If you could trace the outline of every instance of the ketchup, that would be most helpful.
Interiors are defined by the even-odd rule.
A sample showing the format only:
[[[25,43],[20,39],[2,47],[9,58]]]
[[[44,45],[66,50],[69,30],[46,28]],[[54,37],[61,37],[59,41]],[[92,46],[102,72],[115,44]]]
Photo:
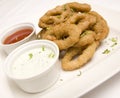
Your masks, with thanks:
[[[31,29],[23,29],[15,32],[11,35],[6,38],[3,43],[6,44],[10,44],[15,43],[23,39],[32,33],[33,30]]]

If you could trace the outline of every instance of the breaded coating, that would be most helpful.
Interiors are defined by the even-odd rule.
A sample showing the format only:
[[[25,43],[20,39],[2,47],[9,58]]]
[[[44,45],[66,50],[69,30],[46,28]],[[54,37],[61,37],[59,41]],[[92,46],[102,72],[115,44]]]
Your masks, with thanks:
[[[97,47],[98,47],[99,43],[100,42],[93,42],[92,44],[87,46],[86,48],[82,50],[82,54],[81,52],[81,48],[71,48],[71,49],[67,51],[65,55],[61,61],[62,62],[62,66],[63,70],[69,71],[77,69],[81,67],[90,60],[93,56]],[[75,55],[79,56],[75,59],[72,59]]]
[[[38,26],[43,29],[37,34],[37,39],[45,39],[50,40],[56,43],[58,46],[60,50],[60,52],[64,51],[65,54],[63,55],[61,59],[62,65],[63,70],[68,71],[74,70],[79,68],[83,66],[92,59],[97,48],[101,42],[101,41],[107,37],[109,33],[109,29],[108,25],[106,21],[98,12],[90,10],[92,9],[90,5],[88,4],[76,2],[72,2],[57,6],[56,7],[52,9],[47,11],[39,20]]]

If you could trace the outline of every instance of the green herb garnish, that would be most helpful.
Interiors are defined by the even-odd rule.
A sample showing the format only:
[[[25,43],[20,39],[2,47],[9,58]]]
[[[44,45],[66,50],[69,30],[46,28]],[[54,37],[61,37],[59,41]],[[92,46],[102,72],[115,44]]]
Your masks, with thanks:
[[[48,30],[50,30],[50,27],[45,28]]]
[[[109,51],[111,50],[107,49],[105,50],[104,50],[103,54],[107,54],[111,52]]]
[[[92,33],[92,31],[88,30],[84,32],[80,35],[82,37],[88,34]]]
[[[86,33],[83,33],[79,36],[82,37],[86,35]]]
[[[57,18],[61,18],[61,16],[59,15],[57,15]]]
[[[43,45],[42,47],[42,51],[45,51],[45,47]]]
[[[32,59],[33,55],[31,52],[29,55],[29,59]]]
[[[114,43],[110,46],[113,47],[118,44],[117,43],[117,42]]]
[[[73,8],[69,9],[73,12],[75,12],[75,10]]]
[[[110,40],[115,43],[117,43],[117,38],[111,38]]]
[[[51,53],[47,56],[50,58],[54,58],[55,55],[52,53]]]
[[[64,11],[68,10],[66,9],[66,5],[63,6],[63,11]]]
[[[110,46],[113,47],[116,45],[117,45],[117,38],[111,38],[110,40],[114,43]]]

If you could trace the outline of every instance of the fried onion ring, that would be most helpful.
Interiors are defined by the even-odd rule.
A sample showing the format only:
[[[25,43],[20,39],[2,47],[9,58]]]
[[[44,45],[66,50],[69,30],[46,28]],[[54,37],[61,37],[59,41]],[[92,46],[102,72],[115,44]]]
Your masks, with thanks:
[[[109,28],[105,19],[100,15],[96,12],[94,11],[90,11],[92,12],[88,12],[92,15],[95,16],[97,20],[96,24],[92,27],[92,30],[96,32],[97,33],[96,40],[102,41],[102,40],[106,38],[109,32]]]
[[[79,27],[82,31],[91,27],[96,23],[96,17],[87,13],[75,13],[74,15],[70,17],[67,21],[67,23],[72,24],[74,24],[78,26],[78,29]]]
[[[70,25],[66,24],[59,24],[61,25],[57,25],[52,28],[49,30],[47,30],[44,34],[44,32],[43,30],[42,37],[44,39],[46,39],[51,40],[57,44],[60,50],[63,50],[68,48],[72,46],[77,42],[78,42],[79,38],[79,34],[80,35],[82,31],[78,30],[77,26],[73,24],[68,24]],[[71,44],[68,44],[69,43]]]
[[[65,55],[61,61],[62,62],[62,66],[63,70],[69,71],[77,69],[81,67],[90,60],[93,56],[97,47],[98,47],[99,43],[100,42],[94,42],[82,51],[81,50],[81,48],[71,48],[67,51]],[[72,58],[76,56],[77,55],[79,56],[75,59]],[[82,55],[81,53],[82,52]]]
[[[41,17],[38,24],[39,26],[40,27],[45,28],[58,24],[65,22],[73,13],[78,12],[87,12],[91,10],[91,9],[90,5],[86,4],[82,4],[75,2],[71,2],[73,3],[69,3],[59,6],[58,6],[55,8],[51,10],[50,10]]]
[[[62,55],[61,57],[62,69],[68,71],[74,70],[79,68],[86,64],[87,62],[91,60],[97,48],[103,39],[105,39],[109,33],[109,29],[108,25],[106,21],[101,15],[94,11],[91,11],[91,6],[88,4],[83,4],[75,2],[70,2],[72,3],[68,3],[55,7],[55,8],[48,11],[39,19],[39,23],[38,24],[42,29],[37,35],[37,39],[47,39],[52,41],[56,43],[58,46]]]
[[[84,32],[83,33],[80,37],[79,40],[73,47],[80,47],[85,46],[91,44],[95,41],[96,35],[96,33],[95,32],[90,30],[87,30]]]
[[[68,3],[63,6],[67,6],[68,5],[70,9],[74,12],[89,12],[91,10],[91,6],[85,3],[84,4],[76,2],[71,2],[73,3]]]

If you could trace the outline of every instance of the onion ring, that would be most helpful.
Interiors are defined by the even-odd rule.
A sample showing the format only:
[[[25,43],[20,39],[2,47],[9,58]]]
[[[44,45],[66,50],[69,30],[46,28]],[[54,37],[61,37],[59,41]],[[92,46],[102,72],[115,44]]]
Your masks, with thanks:
[[[61,25],[57,25],[53,27],[49,30],[46,30],[46,32],[43,32],[42,35],[42,39],[46,39],[51,40],[57,44],[60,50],[64,50],[67,49],[72,46],[77,42],[78,42],[79,38],[79,34],[80,35],[82,31],[78,30],[78,27],[76,25],[72,24],[59,24]],[[69,43],[71,44],[68,44]]]
[[[75,13],[74,15],[70,17],[67,21],[67,23],[72,24],[74,24],[78,26],[78,29],[79,27],[82,31],[91,27],[96,23],[96,17],[87,13]]]
[[[58,6],[55,8],[48,11],[39,19],[39,23],[38,24],[42,29],[37,35],[37,39],[45,39],[50,40],[56,43],[58,46],[62,55],[62,58],[60,58],[62,62],[62,68],[67,71],[74,70],[79,68],[86,64],[93,56],[97,48],[103,39],[105,39],[109,33],[109,28],[105,19],[95,11],[91,11],[91,6],[88,4],[83,4],[75,2],[70,2],[72,3],[68,3]]]
[[[70,16],[72,16],[73,13],[78,12],[86,12],[90,11],[91,8],[90,5],[86,4],[82,4],[75,2],[71,2],[73,3],[69,3],[59,6],[58,6],[55,8],[51,10],[49,10],[46,14],[45,12],[45,16],[44,14],[39,20],[39,24],[38,22],[39,27],[45,28],[58,24],[65,22]]]
[[[76,2],[71,2],[73,3],[68,3],[65,5],[64,6],[68,5],[70,9],[74,12],[89,12],[91,10],[91,6],[85,3],[84,4]]]
[[[96,33],[95,32],[90,30],[85,30],[87,31],[83,32],[79,39],[79,41],[72,47],[80,47],[85,46],[91,44],[95,41]]]
[[[93,56],[97,47],[98,47],[99,43],[100,42],[94,42],[82,51],[81,50],[81,48],[72,48],[67,51],[64,57],[63,57],[61,61],[62,61],[62,69],[68,71],[74,70],[80,68],[81,67],[89,61]],[[77,55],[79,56],[75,59],[72,58],[75,56]],[[82,52],[82,55],[81,53]],[[81,55],[78,55],[79,54]]]
[[[100,15],[96,12],[94,11],[92,11],[88,13],[96,17],[97,21],[96,23],[92,28],[92,30],[96,32],[97,36],[96,35],[96,40],[102,41],[102,40],[106,38],[109,32],[109,28],[105,19]]]

